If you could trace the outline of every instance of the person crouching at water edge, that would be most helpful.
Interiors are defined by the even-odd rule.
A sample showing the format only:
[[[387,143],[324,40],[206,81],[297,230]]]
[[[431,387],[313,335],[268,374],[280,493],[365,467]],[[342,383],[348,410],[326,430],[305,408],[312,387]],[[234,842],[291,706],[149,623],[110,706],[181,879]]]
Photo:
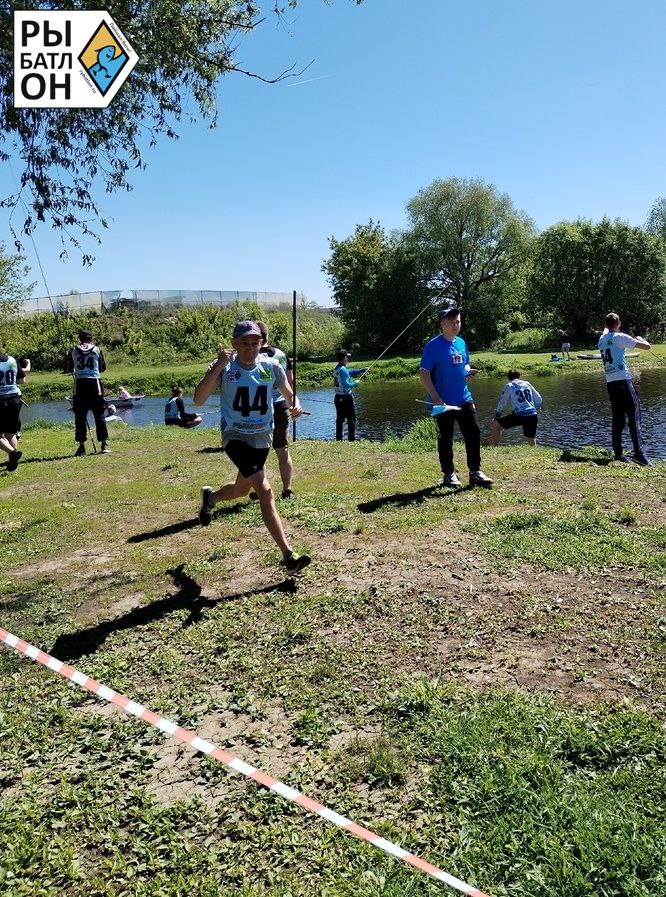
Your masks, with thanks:
[[[0,349],[0,447],[8,456],[6,470],[11,471],[16,470],[22,453],[18,448],[18,436],[21,427],[20,418],[20,412],[22,404],[22,394],[18,384],[24,381],[27,374],[31,368],[29,359],[23,358],[17,360],[12,356]]]
[[[179,385],[172,388],[172,396],[165,405],[164,422],[167,425],[174,425],[186,428],[192,428],[201,423],[203,419],[201,415],[186,411],[183,398],[183,389]]]
[[[434,417],[438,430],[437,448],[445,486],[460,487],[461,483],[455,471],[453,452],[453,434],[455,422],[459,425],[465,444],[470,486],[491,487],[493,481],[481,471],[480,433],[475,404],[467,383],[467,378],[476,374],[476,369],[470,367],[468,350],[465,342],[459,335],[461,324],[461,312],[458,307],[441,310],[439,317],[441,333],[425,345],[420,365],[419,374],[423,386],[431,398],[433,405],[448,405],[454,407]]]
[[[233,350],[220,347],[217,360],[210,366],[194,391],[194,403],[202,406],[215,390],[219,390],[223,448],[238,471],[236,479],[215,491],[209,486],[203,487],[199,515],[201,526],[210,525],[214,506],[221,501],[229,501],[245,496],[254,488],[258,497],[264,524],[283,555],[283,561],[288,571],[294,574],[310,563],[310,557],[293,551],[286,538],[282,521],[277,512],[272,488],[266,476],[264,468],[272,443],[273,425],[273,410],[272,389],[277,388],[288,403],[290,416],[295,419],[303,413],[300,405],[287,381],[285,372],[278,361],[260,354],[263,341],[261,332],[255,321],[239,321],[234,327],[232,341]]]
[[[521,379],[521,371],[512,368],[507,375],[509,382],[502,392],[497,406],[495,418],[492,423],[492,446],[499,446],[501,439],[502,430],[522,426],[523,433],[530,445],[536,445],[536,434],[538,423],[538,410],[542,404],[542,398],[538,391],[527,381]]]

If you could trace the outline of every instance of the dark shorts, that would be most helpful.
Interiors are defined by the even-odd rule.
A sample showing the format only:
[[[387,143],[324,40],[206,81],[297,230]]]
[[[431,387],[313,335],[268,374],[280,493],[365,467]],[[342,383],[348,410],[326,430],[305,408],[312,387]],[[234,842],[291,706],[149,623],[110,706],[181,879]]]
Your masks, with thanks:
[[[528,438],[535,438],[538,424],[538,414],[526,416],[518,415],[512,412],[508,415],[496,419],[503,429],[507,429],[519,426],[522,426],[524,436]]]
[[[247,443],[241,440],[232,440],[226,445],[225,450],[229,458],[238,469],[242,476],[248,478],[259,472],[264,468],[269,452],[269,448],[254,448]]]
[[[0,399],[0,433],[15,434],[20,430],[21,426],[20,422],[21,396],[8,396]]]
[[[290,420],[286,403],[279,403],[274,406],[274,425],[272,447],[275,449],[280,449],[288,446],[288,432]]]

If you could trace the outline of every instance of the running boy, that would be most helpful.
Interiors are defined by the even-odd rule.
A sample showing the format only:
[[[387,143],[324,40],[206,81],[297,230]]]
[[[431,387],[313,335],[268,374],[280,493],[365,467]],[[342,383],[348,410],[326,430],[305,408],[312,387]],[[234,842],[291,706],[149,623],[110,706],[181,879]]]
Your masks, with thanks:
[[[522,425],[524,435],[531,446],[536,445],[536,434],[538,423],[538,410],[542,404],[542,398],[538,391],[527,381],[521,379],[521,372],[516,369],[510,369],[507,375],[509,381],[502,392],[497,406],[495,418],[492,423],[492,446],[499,446],[501,439],[502,430]]]
[[[650,343],[642,337],[632,337],[620,331],[621,323],[619,316],[612,312],[605,316],[605,328],[598,342],[598,346],[601,354],[612,411],[612,443],[615,460],[626,462],[632,460],[641,465],[650,464],[644,453],[641,426],[640,401],[625,360],[625,350],[635,347],[642,350],[650,350]],[[634,450],[631,460],[623,454],[622,434],[627,419]]]
[[[285,566],[289,572],[295,573],[310,563],[310,557],[293,551],[286,538],[281,518],[277,513],[272,488],[265,474],[264,466],[272,444],[273,420],[272,388],[276,387],[290,406],[289,413],[293,419],[303,414],[300,405],[287,381],[285,372],[277,360],[260,355],[263,335],[255,321],[237,322],[233,331],[232,345],[235,351],[220,349],[217,359],[210,367],[194,391],[194,403],[202,406],[215,390],[219,389],[223,448],[238,471],[236,479],[215,491],[209,486],[203,487],[199,520],[204,527],[210,524],[214,506],[220,501],[229,501],[245,496],[254,488],[258,497],[264,524],[282,552]]]

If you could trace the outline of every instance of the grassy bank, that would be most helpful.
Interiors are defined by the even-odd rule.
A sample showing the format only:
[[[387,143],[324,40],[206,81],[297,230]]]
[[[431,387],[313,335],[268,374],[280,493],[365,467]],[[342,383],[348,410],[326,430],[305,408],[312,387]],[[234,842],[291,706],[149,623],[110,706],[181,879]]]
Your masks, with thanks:
[[[188,391],[192,390],[201,377],[210,358],[198,362],[176,365],[145,365],[121,363],[111,364],[104,377],[107,393],[113,393],[121,383],[137,393],[164,396],[169,395],[172,384],[179,383]],[[548,363],[549,356],[543,353],[503,353],[488,351],[481,351],[473,355],[473,364],[481,370],[481,376],[505,376],[508,369],[518,367],[526,377],[562,375],[600,370],[600,365],[595,361],[576,360],[564,363]],[[71,393],[71,378],[60,373],[35,371],[30,376],[23,390],[27,401],[58,400]],[[408,357],[393,357],[378,361],[367,376],[367,381],[403,380],[417,377],[420,357],[416,355]],[[332,358],[326,361],[298,363],[297,372],[298,384],[303,388],[329,387],[332,383],[331,372],[335,362]],[[631,360],[632,367],[651,367],[666,365],[666,344],[661,344]],[[373,363],[373,358],[354,357],[353,366],[366,367]]]
[[[666,717],[666,530],[663,524],[665,464],[645,469],[611,464],[601,452],[568,453],[523,447],[484,449],[484,468],[497,479],[493,491],[439,488],[435,453],[422,435],[388,443],[295,443],[295,498],[278,504],[295,547],[311,551],[315,561],[295,582],[286,578],[254,503],[243,501],[218,510],[208,530],[194,519],[202,483],[218,484],[232,469],[217,447],[217,430],[177,432],[164,427],[114,430],[111,455],[74,459],[71,428],[35,427],[23,431],[24,460],[13,475],[0,466],[0,607],[3,626],[122,693],[150,707],[497,897],[661,897],[665,896]],[[435,896],[449,891],[87,695],[29,660],[0,648],[1,746],[0,880],[4,895],[270,897]]]

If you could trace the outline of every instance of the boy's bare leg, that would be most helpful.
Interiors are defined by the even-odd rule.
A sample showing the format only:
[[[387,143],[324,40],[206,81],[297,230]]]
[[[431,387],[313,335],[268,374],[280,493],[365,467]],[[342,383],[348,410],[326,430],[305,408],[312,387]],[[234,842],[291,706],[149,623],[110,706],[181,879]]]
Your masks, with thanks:
[[[280,474],[284,491],[291,490],[293,471],[293,465],[288,446],[283,447],[275,450],[278,460]]]
[[[281,519],[276,509],[272,488],[263,470],[251,477],[252,485],[259,499],[263,522],[280,550],[285,554],[290,551],[290,546],[286,539]]]
[[[493,420],[491,427],[491,435],[492,445],[496,447],[500,445],[501,439],[502,430],[501,426],[497,420]]]

